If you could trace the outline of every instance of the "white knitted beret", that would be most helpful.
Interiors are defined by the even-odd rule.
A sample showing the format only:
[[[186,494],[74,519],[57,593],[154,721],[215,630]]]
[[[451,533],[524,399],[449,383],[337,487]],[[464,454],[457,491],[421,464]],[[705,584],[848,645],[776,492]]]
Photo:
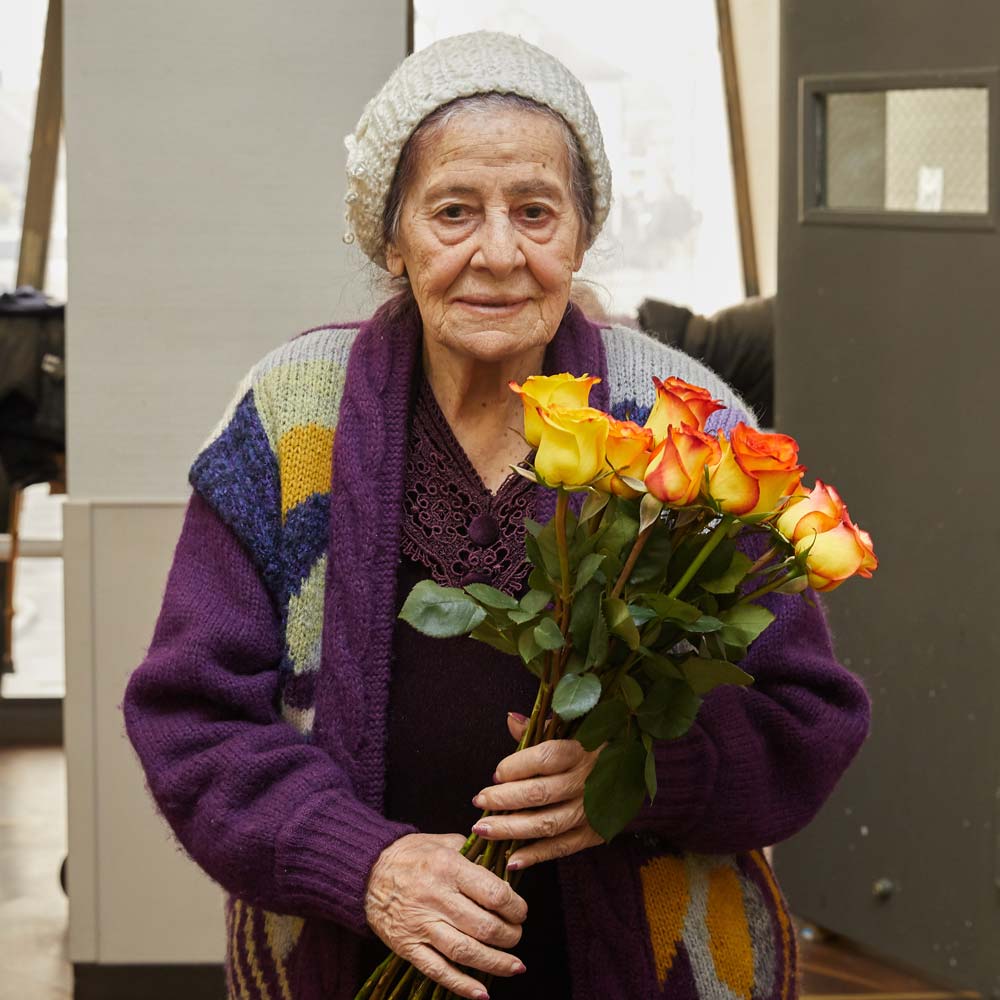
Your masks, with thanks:
[[[403,146],[421,121],[437,108],[457,98],[488,92],[513,93],[550,107],[565,119],[578,141],[590,174],[594,203],[594,219],[591,237],[596,236],[608,215],[611,195],[611,173],[595,111],[581,82],[556,58],[517,37],[502,33],[479,31],[443,39],[407,57],[364,109],[354,133],[344,138],[347,151],[346,242],[356,241],[367,256],[384,268],[386,264],[382,245],[384,207]]]

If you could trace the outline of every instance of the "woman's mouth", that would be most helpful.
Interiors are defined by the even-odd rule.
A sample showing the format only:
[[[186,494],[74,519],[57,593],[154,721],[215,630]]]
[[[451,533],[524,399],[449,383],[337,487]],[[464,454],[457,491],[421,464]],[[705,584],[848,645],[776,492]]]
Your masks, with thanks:
[[[524,299],[510,300],[494,300],[474,298],[456,300],[457,304],[470,311],[482,316],[488,316],[494,318],[502,318],[516,315],[528,300]]]

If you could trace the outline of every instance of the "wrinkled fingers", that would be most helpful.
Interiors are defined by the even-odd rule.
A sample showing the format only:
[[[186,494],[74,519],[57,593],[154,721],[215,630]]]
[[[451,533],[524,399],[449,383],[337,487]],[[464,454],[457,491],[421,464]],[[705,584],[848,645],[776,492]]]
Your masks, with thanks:
[[[509,839],[528,840],[553,837],[582,825],[585,816],[582,799],[578,797],[548,808],[532,810],[522,810],[508,814],[496,814],[476,823],[472,830],[478,835],[490,840],[505,840]]]

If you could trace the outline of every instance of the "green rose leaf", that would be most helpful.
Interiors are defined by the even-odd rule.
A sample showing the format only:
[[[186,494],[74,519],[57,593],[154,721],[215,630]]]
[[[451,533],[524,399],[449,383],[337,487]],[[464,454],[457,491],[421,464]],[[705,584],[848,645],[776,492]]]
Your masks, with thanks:
[[[481,641],[502,652],[513,655],[517,655],[518,651],[516,646],[512,639],[488,623],[483,623],[470,633],[471,638]]]
[[[570,615],[570,634],[574,648],[581,651],[587,650],[594,625],[595,618],[599,612],[601,597],[603,588],[595,582],[582,590],[576,597],[573,602]]]
[[[518,637],[517,650],[524,663],[527,664],[539,657],[543,651],[537,642],[534,636],[534,630],[529,627],[523,630]]]
[[[696,621],[683,623],[682,627],[686,632],[699,634],[716,632],[723,628],[724,624],[720,619],[713,616],[705,615],[701,615]]]
[[[720,613],[719,618],[723,624],[722,638],[725,643],[737,646],[746,646],[753,642],[774,620],[774,616],[767,608],[754,604],[742,604]]]
[[[536,626],[533,633],[535,641],[541,649],[546,650],[559,649],[565,644],[565,640],[556,622],[551,618],[546,617]]]
[[[694,622],[702,616],[702,611],[693,605],[664,594],[645,594],[642,598],[643,603],[654,611],[661,619],[685,623]]]
[[[591,580],[606,557],[604,554],[596,553],[592,553],[585,556],[581,561],[577,569],[576,581],[573,590],[573,594],[579,593]]]
[[[566,675],[561,678],[553,693],[552,708],[561,718],[567,721],[578,718],[588,712],[597,704],[602,691],[600,680],[592,673]]]
[[[620,598],[607,598],[604,602],[604,610],[606,621],[611,633],[622,638],[631,650],[637,649],[640,641],[638,630],[633,620],[626,602]]]
[[[606,506],[610,499],[610,494],[591,489],[589,492],[582,506],[579,521],[582,524],[602,511]]]
[[[645,783],[647,792],[651,801],[655,799],[658,785],[657,781],[655,756],[651,737],[644,733],[642,739],[643,744],[646,751],[646,756],[644,774]]]
[[[403,605],[399,617],[424,634],[437,638],[445,638],[469,634],[486,619],[486,612],[471,596],[456,588],[443,587],[431,580],[424,580],[414,586]]]
[[[612,840],[638,813],[647,792],[645,773],[647,752],[642,743],[634,739],[610,742],[601,753],[585,784],[584,793],[585,813],[592,828],[606,841]]]
[[[481,583],[473,583],[464,587],[465,591],[479,602],[487,607],[502,610],[510,610],[518,607],[518,601],[509,595],[491,586]]]
[[[643,700],[644,694],[641,686],[635,678],[627,674],[621,678],[620,683],[623,695],[630,710],[635,711],[639,708]]]
[[[753,562],[749,557],[740,551],[736,551],[733,556],[728,569],[720,576],[714,579],[700,582],[700,586],[705,590],[714,594],[729,594],[734,592],[738,586],[744,579]]]
[[[608,628],[603,614],[598,610],[595,614],[587,648],[587,666],[605,664],[608,655],[609,637]]]
[[[687,683],[696,694],[702,695],[723,684],[746,686],[753,683],[754,678],[734,664],[722,659],[710,659],[694,656],[685,661],[680,667]]]
[[[596,750],[601,744],[614,738],[625,728],[628,717],[628,708],[622,700],[615,698],[595,705],[581,722],[574,735],[587,751]]]
[[[532,614],[536,614],[545,608],[551,602],[551,595],[548,591],[541,589],[532,589],[520,599],[519,605],[522,610]]]
[[[693,723],[701,703],[701,698],[691,690],[687,683],[663,677],[652,685],[636,715],[642,730],[657,739],[672,739],[684,734]]]

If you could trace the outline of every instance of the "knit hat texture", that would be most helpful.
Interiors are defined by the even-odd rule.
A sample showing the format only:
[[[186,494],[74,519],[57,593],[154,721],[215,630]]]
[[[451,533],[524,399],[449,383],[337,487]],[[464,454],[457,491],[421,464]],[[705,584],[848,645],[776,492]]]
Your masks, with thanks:
[[[606,221],[611,199],[611,174],[596,113],[581,82],[562,63],[544,51],[516,37],[503,33],[479,31],[443,39],[407,57],[364,109],[354,133],[346,137],[347,169],[346,217],[349,231],[344,240],[358,243],[363,252],[380,266],[386,267],[382,241],[385,204],[403,146],[421,121],[437,108],[461,97],[490,92],[518,94],[550,108],[562,116],[577,138],[590,175],[594,204],[593,239]]]

